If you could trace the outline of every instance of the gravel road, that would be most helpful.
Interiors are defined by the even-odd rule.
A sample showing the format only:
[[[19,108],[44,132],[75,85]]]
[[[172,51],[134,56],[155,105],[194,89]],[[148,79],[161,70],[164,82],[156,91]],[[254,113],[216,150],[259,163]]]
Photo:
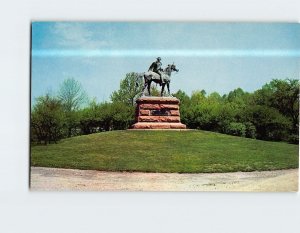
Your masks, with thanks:
[[[156,173],[124,172],[107,172],[91,170],[82,170],[36,167],[31,167],[31,190],[34,191],[234,191],[275,192],[298,191],[298,169],[280,170],[273,171],[253,172],[215,173],[182,174],[172,173]]]

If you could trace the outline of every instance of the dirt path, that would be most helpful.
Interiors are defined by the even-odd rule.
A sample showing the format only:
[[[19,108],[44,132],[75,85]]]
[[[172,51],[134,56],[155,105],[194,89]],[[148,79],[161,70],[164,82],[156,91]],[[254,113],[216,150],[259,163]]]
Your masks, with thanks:
[[[258,172],[213,173],[209,174],[204,173],[194,174],[161,173],[117,172],[106,172],[90,170],[60,169],[56,168],[31,167],[31,190],[48,191],[79,190],[77,191],[257,191],[263,191],[270,192],[277,191],[281,192],[288,191],[298,191],[298,169],[282,170]]]

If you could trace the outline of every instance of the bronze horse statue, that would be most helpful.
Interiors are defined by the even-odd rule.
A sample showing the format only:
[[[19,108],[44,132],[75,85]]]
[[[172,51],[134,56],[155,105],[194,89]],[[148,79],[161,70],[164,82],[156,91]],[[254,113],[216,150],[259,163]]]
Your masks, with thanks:
[[[150,71],[139,74],[138,75],[136,82],[137,87],[139,84],[137,79],[144,78],[144,85],[142,91],[143,95],[146,88],[147,88],[149,96],[151,95],[150,91],[151,85],[152,82],[156,83],[161,84],[162,88],[161,89],[161,96],[163,96],[165,86],[167,86],[168,92],[169,97],[170,95],[170,89],[171,73],[174,71],[178,72],[179,71],[174,64],[170,65],[169,65],[161,72],[162,82],[161,82],[159,74],[156,73],[152,71]]]

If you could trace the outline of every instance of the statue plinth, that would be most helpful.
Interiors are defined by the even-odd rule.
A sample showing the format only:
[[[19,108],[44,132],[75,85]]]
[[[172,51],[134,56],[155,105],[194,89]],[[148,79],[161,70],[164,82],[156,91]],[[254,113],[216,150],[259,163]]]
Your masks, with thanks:
[[[132,125],[132,129],[186,129],[186,125],[182,124],[180,121],[179,103],[181,102],[177,98],[173,97],[142,97],[136,100],[137,105],[136,108],[136,118],[135,116],[136,124]]]

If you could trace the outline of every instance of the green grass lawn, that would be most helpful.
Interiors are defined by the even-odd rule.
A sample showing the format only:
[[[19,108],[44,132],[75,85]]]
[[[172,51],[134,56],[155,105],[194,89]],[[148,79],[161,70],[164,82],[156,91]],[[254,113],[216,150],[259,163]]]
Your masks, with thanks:
[[[61,141],[57,144],[34,146],[31,149],[31,165],[36,166],[65,168],[90,169],[108,171],[131,171],[154,172],[172,172],[187,173],[210,172],[225,172],[242,171],[269,170],[293,168],[298,168],[298,145],[294,145],[280,142],[270,142],[244,138],[225,135],[217,133],[202,131],[133,131],[113,131],[69,138]]]

